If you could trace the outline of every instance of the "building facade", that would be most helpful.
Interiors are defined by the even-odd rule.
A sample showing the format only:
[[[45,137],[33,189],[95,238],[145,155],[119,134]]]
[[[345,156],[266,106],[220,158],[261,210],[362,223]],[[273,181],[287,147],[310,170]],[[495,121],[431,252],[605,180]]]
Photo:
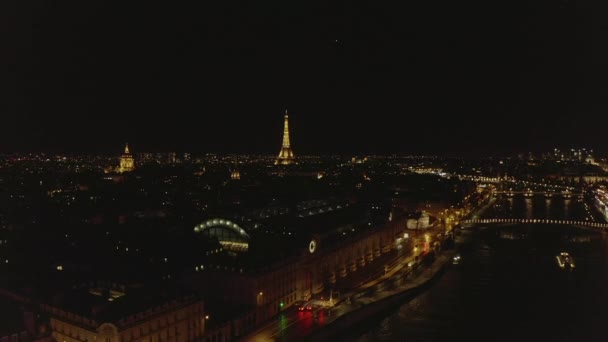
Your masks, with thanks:
[[[152,307],[144,311],[133,313],[119,319],[108,322],[102,322],[93,317],[89,317],[65,310],[59,307],[45,304],[41,304],[41,310],[50,315],[50,325],[54,339],[63,342],[115,342],[148,341],[152,342],[169,341],[183,342],[201,339],[205,332],[205,320],[204,307],[202,302],[193,297],[178,299]]]
[[[235,317],[229,322],[225,322],[209,334],[221,335],[227,340],[237,337],[253,329],[284,310],[296,304],[323,297],[329,298],[331,291],[339,289],[342,282],[347,282],[351,276],[358,275],[362,272],[375,272],[383,268],[385,264],[373,262],[396,249],[397,243],[404,235],[406,224],[405,217],[387,222],[366,232],[344,239],[338,243],[331,243],[322,236],[317,235],[301,246],[300,253],[287,259],[280,260],[261,270],[246,271],[209,265],[203,269],[199,267],[188,282],[206,296],[210,296],[222,302],[250,308],[249,311]],[[213,316],[213,312],[208,313]]]
[[[128,142],[125,146],[124,153],[121,155],[120,160],[119,170],[117,170],[121,173],[127,172],[131,172],[135,170],[135,163],[133,155],[130,152]]]

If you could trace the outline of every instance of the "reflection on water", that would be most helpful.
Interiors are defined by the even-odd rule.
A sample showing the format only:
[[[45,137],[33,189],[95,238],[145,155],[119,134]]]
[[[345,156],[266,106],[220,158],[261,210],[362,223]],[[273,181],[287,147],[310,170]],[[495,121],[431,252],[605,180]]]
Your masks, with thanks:
[[[480,230],[473,234],[472,242],[461,249],[462,261],[459,265],[451,265],[444,275],[427,291],[384,317],[369,321],[367,325],[358,329],[347,340],[370,341],[553,341],[606,341],[605,324],[608,320],[608,291],[604,290],[608,282],[608,243],[603,235],[566,226],[538,225],[516,225],[509,227],[494,227]],[[565,271],[557,266],[555,257],[562,251],[568,251],[576,260],[577,268],[571,271]],[[525,239],[509,240],[499,238],[501,229],[510,229],[524,233]]]
[[[490,218],[543,219],[572,220],[584,220],[585,216],[584,204],[575,199],[566,199],[559,196],[555,196],[550,198],[540,195],[530,197],[526,197],[521,195],[512,197],[504,196],[499,196],[490,208],[481,214],[481,218]]]

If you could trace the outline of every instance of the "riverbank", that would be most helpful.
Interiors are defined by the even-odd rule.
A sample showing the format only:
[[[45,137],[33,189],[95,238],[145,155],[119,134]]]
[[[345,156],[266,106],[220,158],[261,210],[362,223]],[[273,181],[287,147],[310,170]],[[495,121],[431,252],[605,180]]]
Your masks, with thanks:
[[[379,314],[385,311],[403,304],[403,302],[411,299],[427,289],[442,273],[453,258],[455,251],[445,251],[428,266],[421,264],[417,266],[424,268],[413,278],[407,278],[416,269],[405,272],[376,285],[373,292],[364,292],[360,295],[354,295],[336,305],[330,312],[331,316],[325,317],[324,326],[303,339],[305,340],[320,341],[336,340],[338,335],[344,335],[345,331],[364,320]]]

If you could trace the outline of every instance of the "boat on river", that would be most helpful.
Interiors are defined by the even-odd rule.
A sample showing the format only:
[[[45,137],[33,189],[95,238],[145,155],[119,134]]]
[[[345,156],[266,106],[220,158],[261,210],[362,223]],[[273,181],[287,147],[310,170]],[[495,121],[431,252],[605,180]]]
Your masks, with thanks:
[[[574,259],[566,252],[561,252],[560,254],[556,256],[556,259],[559,267],[563,269],[574,269],[575,267]]]

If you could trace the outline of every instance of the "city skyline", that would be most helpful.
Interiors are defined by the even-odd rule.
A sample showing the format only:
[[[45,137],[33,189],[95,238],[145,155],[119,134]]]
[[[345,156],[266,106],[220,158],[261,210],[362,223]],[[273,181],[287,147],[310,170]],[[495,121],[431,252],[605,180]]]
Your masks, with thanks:
[[[0,270],[0,342],[52,342],[395,341],[416,340],[593,341],[605,339],[608,268],[608,87],[607,0],[450,1],[352,2],[346,1],[261,1],[137,2],[5,0],[0,7]]]
[[[416,151],[392,150],[384,151],[364,149],[357,151],[352,150],[314,151],[308,151],[304,156],[353,155],[366,155],[425,156],[442,155],[446,157],[464,158],[491,157],[519,157],[534,158],[552,155],[558,153],[567,154],[576,152],[580,154],[586,150],[592,154],[602,157],[605,152],[601,149],[588,148],[581,145],[568,145],[560,144],[545,148],[544,145],[535,146],[526,150],[501,149],[485,150],[486,154],[478,151],[441,151],[420,149]],[[240,150],[224,150],[217,151],[203,150],[190,144],[173,144],[165,142],[161,144],[146,144],[144,139],[144,147],[138,151],[142,153],[197,153],[233,155],[268,155],[273,153],[268,151],[253,150],[246,147]],[[0,151],[0,153],[51,153],[83,154],[95,154],[106,155],[115,153],[115,143],[110,141],[87,150],[87,146],[72,147],[61,150],[47,147],[36,150],[26,150]],[[290,135],[288,125],[288,110],[285,110],[283,124],[283,140],[279,155],[278,160],[289,159],[290,164],[295,158],[290,146]],[[129,150],[128,138],[125,143],[125,151]],[[156,145],[156,149],[149,148]]]
[[[586,314],[585,319],[596,317],[584,298],[602,298],[600,284],[606,272],[605,241],[608,213],[606,160],[594,161],[592,150],[547,150],[541,158],[462,158],[382,156],[362,157],[304,157],[297,153],[296,165],[272,165],[278,156],[232,156],[165,153],[136,153],[130,144],[110,156],[3,155],[0,171],[0,273],[4,278],[0,300],[10,319],[0,321],[0,337],[18,333],[21,341],[33,341],[130,340],[159,336],[169,341],[258,340],[335,340],[331,337],[317,338],[316,334],[333,334],[337,337],[375,335],[379,321],[367,317],[358,300],[374,305],[390,303],[408,309],[411,289],[415,288],[414,303],[430,296],[448,296],[443,305],[430,305],[414,313],[433,328],[405,332],[400,327],[420,324],[418,320],[403,316],[388,330],[394,340],[424,335],[488,337],[496,331],[495,323],[514,322],[508,333],[520,336],[541,333],[546,336],[562,336],[560,330],[532,329],[517,322],[555,323],[555,319],[543,320],[558,304]],[[602,335],[604,318],[579,331],[566,316],[561,322],[584,341]],[[350,326],[332,332],[343,316],[362,313],[355,332]],[[427,310],[439,310],[459,323],[449,328],[440,320],[425,318]],[[545,315],[522,316],[521,306],[538,299]],[[497,263],[485,268],[489,248]],[[555,293],[570,293],[565,302]],[[292,146],[285,134],[282,147]],[[537,292],[539,283],[551,291]],[[495,312],[488,316],[487,302]],[[467,249],[478,244],[478,253]]]

